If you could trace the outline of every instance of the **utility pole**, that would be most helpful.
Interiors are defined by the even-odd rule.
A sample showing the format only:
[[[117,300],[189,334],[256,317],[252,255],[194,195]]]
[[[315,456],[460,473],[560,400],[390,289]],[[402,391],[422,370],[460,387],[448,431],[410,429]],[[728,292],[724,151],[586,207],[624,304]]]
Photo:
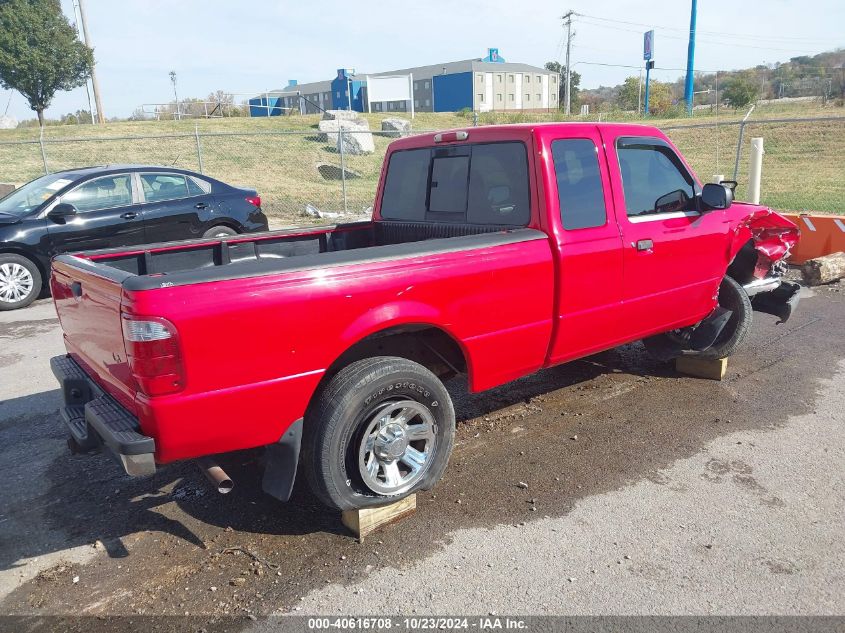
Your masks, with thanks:
[[[176,107],[176,120],[181,120],[181,115],[178,97],[177,90],[177,76],[175,71],[171,70],[169,74],[173,87],[175,101]],[[269,113],[269,97],[267,97],[268,111]]]
[[[696,30],[697,0],[692,0],[691,8],[690,29],[688,49],[688,56],[686,73],[685,92],[685,98],[688,114],[692,114],[693,103],[694,67],[695,38]]]
[[[565,22],[567,29],[566,62],[565,107],[565,113],[567,116],[571,114],[571,74],[570,63],[571,47],[572,33],[571,29],[572,21],[572,17],[577,14],[571,10],[561,17]]]
[[[105,120],[99,88],[94,66],[92,64],[91,73],[91,77],[97,113],[98,120],[100,124],[104,124]],[[86,46],[92,48],[88,33],[86,13],[84,7],[83,0],[77,0],[82,26],[83,35]]]

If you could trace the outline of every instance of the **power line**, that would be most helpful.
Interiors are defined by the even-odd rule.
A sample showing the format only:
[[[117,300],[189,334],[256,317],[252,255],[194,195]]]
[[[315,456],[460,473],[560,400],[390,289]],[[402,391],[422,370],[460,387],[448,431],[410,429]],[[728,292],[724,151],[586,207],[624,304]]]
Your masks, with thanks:
[[[794,54],[797,53],[814,53],[817,51],[801,50],[792,48],[788,49],[776,47],[761,46],[737,42],[725,41],[708,37],[699,37],[698,41],[710,44],[715,44],[721,46],[726,46],[775,51],[785,52]],[[641,34],[641,30],[619,27],[605,24],[582,20],[582,24],[619,31]],[[687,37],[683,36],[661,33],[662,38],[686,41]],[[665,27],[653,27],[658,30]]]
[[[651,25],[651,24],[635,22],[582,14],[578,13],[576,16],[590,19],[642,27],[688,32],[688,29],[680,27]],[[766,41],[773,41],[773,38],[750,34],[733,33],[721,31],[714,31],[698,30],[698,33],[747,39],[758,39]],[[830,41],[839,41],[839,38],[826,38],[795,36],[777,36],[776,40],[801,40],[815,42],[820,39]]]

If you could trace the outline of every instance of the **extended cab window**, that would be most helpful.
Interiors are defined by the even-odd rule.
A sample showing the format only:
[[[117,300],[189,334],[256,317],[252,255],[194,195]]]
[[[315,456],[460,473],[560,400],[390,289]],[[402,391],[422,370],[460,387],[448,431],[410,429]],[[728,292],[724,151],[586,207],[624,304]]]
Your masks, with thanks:
[[[660,139],[630,138],[620,138],[617,142],[617,151],[622,179],[627,215],[632,216],[679,211],[693,210],[696,192],[695,181],[670,146]]]
[[[71,204],[80,212],[88,212],[131,205],[133,201],[131,185],[131,177],[128,173],[119,175],[109,176],[94,179],[83,184],[69,192],[62,197],[62,202]]]
[[[396,151],[391,155],[381,203],[381,214],[384,219],[424,222],[449,222],[488,225],[526,226],[530,218],[530,203],[527,154],[524,144],[520,142],[503,142]]]
[[[603,226],[606,222],[606,208],[596,146],[590,139],[562,139],[553,141],[551,146],[556,176],[560,209],[563,227],[568,230]]]

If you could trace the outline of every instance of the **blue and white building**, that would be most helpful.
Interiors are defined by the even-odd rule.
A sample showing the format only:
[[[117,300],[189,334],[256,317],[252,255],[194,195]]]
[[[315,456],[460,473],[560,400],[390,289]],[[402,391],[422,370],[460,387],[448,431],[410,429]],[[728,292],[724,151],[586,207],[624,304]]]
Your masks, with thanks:
[[[480,112],[525,110],[542,111],[558,109],[559,77],[557,73],[527,64],[506,62],[495,48],[490,48],[486,57],[375,73],[353,73],[345,69],[338,69],[336,76],[330,80],[301,84],[293,80],[284,88],[257,95],[249,100],[251,116],[276,116],[293,112],[307,114],[332,109],[349,109],[361,112],[403,112],[409,109],[409,101],[381,101],[369,103],[367,92],[367,77],[410,76],[412,81],[414,110],[422,112],[452,112],[467,109]]]

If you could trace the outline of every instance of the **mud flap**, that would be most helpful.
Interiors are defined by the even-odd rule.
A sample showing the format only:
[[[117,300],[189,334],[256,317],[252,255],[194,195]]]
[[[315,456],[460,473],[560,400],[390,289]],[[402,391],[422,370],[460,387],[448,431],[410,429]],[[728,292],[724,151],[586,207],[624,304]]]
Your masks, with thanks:
[[[703,351],[711,347],[724,329],[734,312],[717,306],[713,314],[694,328],[689,340],[689,348],[696,351]]]
[[[758,294],[751,298],[753,310],[773,315],[779,318],[778,324],[785,323],[790,317],[799,302],[799,297],[801,286],[796,283],[786,281],[782,281],[781,285],[773,291]]]
[[[262,488],[264,492],[277,499],[284,502],[288,501],[292,492],[295,480],[301,443],[303,419],[301,418],[291,424],[280,440],[276,443],[266,447],[266,461],[264,475],[262,481]]]

